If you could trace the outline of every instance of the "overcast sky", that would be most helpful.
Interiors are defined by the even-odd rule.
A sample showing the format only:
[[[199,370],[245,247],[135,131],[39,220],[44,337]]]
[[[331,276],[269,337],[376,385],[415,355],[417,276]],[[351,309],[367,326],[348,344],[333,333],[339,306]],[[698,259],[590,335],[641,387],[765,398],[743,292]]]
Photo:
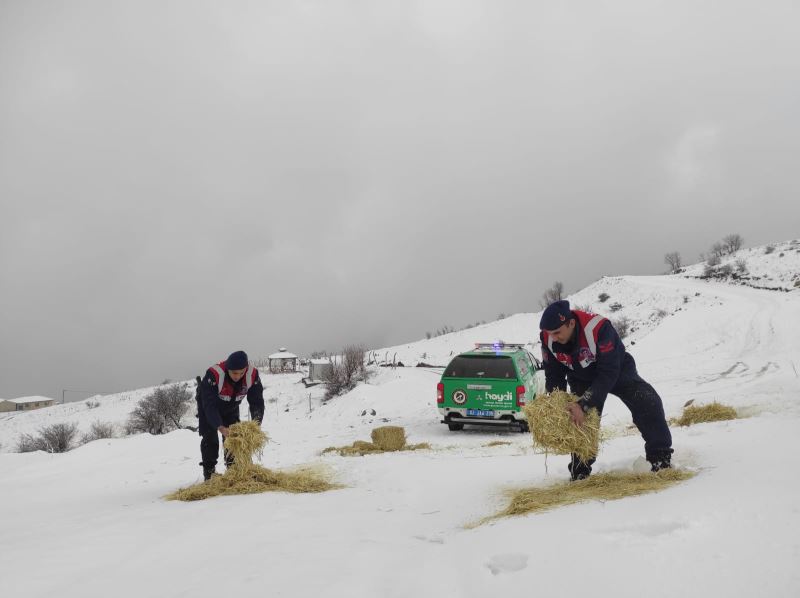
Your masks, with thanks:
[[[542,292],[558,279],[572,292],[604,275],[661,273],[664,253],[678,250],[689,263],[726,233],[741,233],[747,246],[800,237],[800,35],[800,4],[793,1],[526,1],[478,0],[317,1],[0,0],[0,398],[39,394],[61,398],[62,388],[111,392],[193,377],[237,348],[262,357],[284,346],[299,354],[357,343],[376,348],[420,338],[446,324],[458,327],[505,313],[537,310]]]

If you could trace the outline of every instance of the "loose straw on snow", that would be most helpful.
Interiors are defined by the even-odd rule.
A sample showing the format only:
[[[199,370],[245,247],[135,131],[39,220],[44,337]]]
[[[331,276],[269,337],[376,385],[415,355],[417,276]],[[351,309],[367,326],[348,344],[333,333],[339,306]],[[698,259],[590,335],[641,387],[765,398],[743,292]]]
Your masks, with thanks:
[[[737,419],[738,415],[734,408],[713,401],[710,405],[698,406],[687,404],[684,408],[683,415],[674,422],[680,426],[689,426],[698,423],[704,423],[718,421],[723,421]]]
[[[516,516],[545,511],[562,506],[593,500],[613,500],[655,492],[664,489],[694,476],[693,472],[677,469],[665,469],[655,473],[638,473],[614,472],[595,474],[583,480],[572,482],[561,482],[550,486],[510,490],[506,492],[509,503],[505,509],[498,513],[468,526],[475,527],[489,521],[503,517]]]
[[[325,473],[318,468],[303,468],[290,472],[273,471],[253,463],[253,456],[261,456],[267,437],[256,421],[233,424],[224,444],[225,448],[234,458],[234,464],[222,475],[215,475],[208,481],[179,490],[165,497],[169,500],[194,501],[222,495],[236,495],[278,491],[297,493],[321,492],[339,487],[329,482]]]
[[[371,433],[372,442],[356,440],[351,446],[337,447],[329,447],[323,450],[322,454],[336,452],[343,456],[360,456],[377,453],[431,449],[430,445],[426,443],[408,445],[404,428],[397,426],[384,426],[373,429]]]
[[[524,409],[533,439],[534,448],[541,452],[562,455],[574,453],[584,460],[597,456],[599,445],[600,417],[595,409],[590,409],[582,425],[578,426],[572,422],[567,406],[578,399],[575,395],[562,391],[556,391],[543,395],[537,395],[535,399],[526,405]]]

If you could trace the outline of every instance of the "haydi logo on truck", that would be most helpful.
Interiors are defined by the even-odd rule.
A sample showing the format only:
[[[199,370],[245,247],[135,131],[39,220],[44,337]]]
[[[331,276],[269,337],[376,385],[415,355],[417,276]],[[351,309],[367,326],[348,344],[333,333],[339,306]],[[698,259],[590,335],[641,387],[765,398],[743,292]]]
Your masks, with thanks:
[[[533,377],[540,364],[525,350],[524,345],[494,344],[479,344],[475,350],[458,355],[447,366],[437,387],[437,406],[450,430],[461,430],[465,423],[499,424],[526,430],[528,425],[521,407],[534,398],[536,385]]]

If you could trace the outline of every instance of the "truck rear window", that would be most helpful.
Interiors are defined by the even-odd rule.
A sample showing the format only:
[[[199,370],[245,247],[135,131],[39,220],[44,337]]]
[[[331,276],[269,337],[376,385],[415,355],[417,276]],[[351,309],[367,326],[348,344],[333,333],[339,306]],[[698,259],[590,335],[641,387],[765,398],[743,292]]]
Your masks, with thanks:
[[[511,357],[507,356],[457,356],[447,367],[443,376],[457,378],[479,378],[514,379],[517,377]]]

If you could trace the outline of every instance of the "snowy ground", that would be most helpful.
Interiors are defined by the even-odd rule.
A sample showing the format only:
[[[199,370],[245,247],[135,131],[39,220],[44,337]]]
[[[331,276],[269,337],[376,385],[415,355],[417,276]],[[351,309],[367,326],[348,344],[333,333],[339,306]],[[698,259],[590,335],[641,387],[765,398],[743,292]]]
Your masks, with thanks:
[[[464,526],[503,507],[502,489],[566,480],[566,458],[533,454],[528,435],[480,429],[451,433],[439,421],[434,401],[438,371],[425,368],[379,368],[369,383],[323,406],[320,388],[305,389],[297,376],[265,376],[267,405],[266,430],[272,439],[262,459],[266,467],[286,468],[305,463],[324,463],[346,488],[319,495],[264,494],[187,503],[165,502],[162,495],[200,480],[198,436],[188,431],[97,441],[62,455],[10,453],[19,434],[56,421],[76,421],[86,430],[93,420],[122,422],[145,390],[104,398],[96,409],[79,402],[0,418],[0,530],[1,596],[340,596],[345,597],[590,595],[624,597],[692,595],[789,597],[800,595],[800,483],[790,468],[800,417],[800,291],[778,292],[678,276],[604,278],[571,297],[573,303],[600,311],[618,301],[623,307],[609,315],[629,317],[635,329],[627,342],[643,376],[661,392],[669,417],[679,415],[686,400],[725,402],[749,416],[745,419],[673,429],[676,464],[698,471],[696,478],[661,493],[617,501],[580,504],[539,515],[503,520],[468,531]],[[535,342],[538,314],[519,314],[482,327],[380,351],[409,363],[440,363],[477,341]],[[386,423],[405,426],[411,442],[431,442],[433,450],[352,458],[318,454],[323,448],[368,438],[371,428]],[[597,470],[629,470],[642,452],[642,439],[628,428],[630,416],[618,400],[610,396],[603,426],[615,434],[600,454]],[[786,251],[782,260],[778,284],[786,288],[800,270],[800,253]],[[485,447],[498,438],[511,445]]]

